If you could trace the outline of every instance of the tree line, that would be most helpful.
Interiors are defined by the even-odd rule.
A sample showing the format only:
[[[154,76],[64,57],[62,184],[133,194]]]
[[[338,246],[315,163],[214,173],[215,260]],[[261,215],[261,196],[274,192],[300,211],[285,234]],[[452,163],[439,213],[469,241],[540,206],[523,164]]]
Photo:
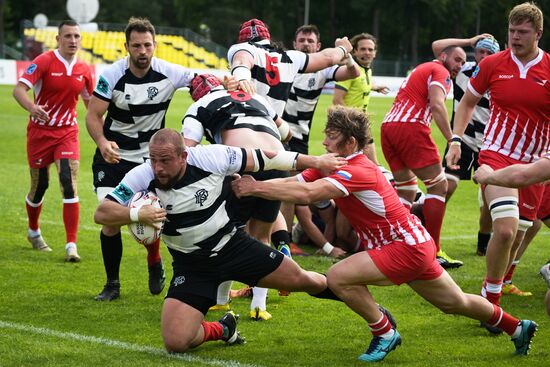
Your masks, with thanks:
[[[415,64],[431,57],[431,41],[446,37],[469,37],[479,33],[492,33],[503,47],[507,33],[507,14],[512,7],[522,2],[521,0],[349,0],[345,1],[331,0],[309,0],[309,22],[317,25],[321,32],[321,40],[325,46],[331,45],[336,37],[349,36],[362,32],[370,32],[379,38],[378,58]],[[99,13],[94,21],[100,23],[126,23],[130,16],[146,16],[157,26],[163,26],[187,28],[211,38],[212,41],[226,47],[236,42],[239,26],[245,20],[255,17],[264,20],[269,26],[272,37],[282,42],[286,47],[291,48],[295,29],[303,24],[306,0],[142,0],[109,1],[101,0]],[[3,13],[2,23],[5,34],[5,43],[12,46],[20,36],[20,20],[31,19],[38,13],[45,13],[49,19],[60,20],[67,18],[66,0],[37,1],[33,0],[0,0]],[[546,15],[545,28],[549,26],[550,0],[542,0],[537,2]],[[550,32],[545,32],[539,46],[544,49],[550,44]]]

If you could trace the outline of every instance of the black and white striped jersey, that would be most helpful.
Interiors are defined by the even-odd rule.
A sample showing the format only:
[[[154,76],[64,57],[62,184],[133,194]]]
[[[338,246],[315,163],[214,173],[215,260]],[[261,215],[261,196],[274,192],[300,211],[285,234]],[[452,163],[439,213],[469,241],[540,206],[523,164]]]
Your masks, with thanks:
[[[289,123],[293,138],[301,140],[307,143],[309,139],[309,134],[316,106],[324,86],[327,82],[334,81],[336,72],[339,66],[336,65],[314,73],[298,74],[295,78],[290,91],[282,118]]]
[[[164,224],[162,238],[168,247],[179,252],[207,257],[215,256],[236,232],[236,228],[233,218],[232,201],[234,197],[231,188],[232,174],[241,173],[246,165],[246,154],[243,148],[232,147],[221,145],[187,147],[188,154],[186,170],[182,178],[178,180],[171,190],[162,190],[155,187],[154,173],[149,160],[128,172],[122,182],[106,197],[126,206],[135,192],[147,190],[155,191],[163,207],[167,212],[167,219]]]
[[[182,132],[184,137],[200,143],[204,135],[210,143],[222,144],[221,134],[222,130],[237,128],[247,128],[257,131],[269,133],[280,141],[281,138],[276,125],[277,114],[266,100],[258,94],[252,96],[242,91],[228,92],[220,86],[191,105],[182,121]]]
[[[148,156],[148,143],[151,137],[155,132],[164,127],[165,121],[165,115],[174,92],[178,89],[189,85],[194,75],[192,71],[180,65],[172,64],[160,59],[153,57],[150,70],[143,78],[138,78],[131,73],[129,67],[129,57],[110,65],[99,78],[93,95],[105,101],[110,102],[104,124],[103,131],[107,140],[117,142],[121,159],[136,163],[143,163],[143,159]]]
[[[242,43],[231,46],[228,52],[228,60],[231,65],[235,53],[242,50],[249,52],[254,57],[254,65],[251,71],[252,79],[254,79],[257,93],[265,97],[272,106],[278,115],[282,116],[286,102],[288,98],[293,81],[298,73],[303,73],[307,67],[309,59],[307,54],[296,50],[285,51],[277,50],[270,45],[268,40],[264,40],[254,43]]]
[[[482,96],[482,97],[474,109],[472,120],[470,120],[462,137],[463,142],[470,147],[473,151],[478,152],[482,146],[482,142],[486,125],[489,120],[490,108],[489,91]],[[454,118],[457,107],[466,90],[470,79],[477,65],[477,62],[468,62],[463,65],[461,70],[457,75],[454,84],[453,92],[454,96],[453,107],[453,112],[451,122],[451,127],[454,127]]]

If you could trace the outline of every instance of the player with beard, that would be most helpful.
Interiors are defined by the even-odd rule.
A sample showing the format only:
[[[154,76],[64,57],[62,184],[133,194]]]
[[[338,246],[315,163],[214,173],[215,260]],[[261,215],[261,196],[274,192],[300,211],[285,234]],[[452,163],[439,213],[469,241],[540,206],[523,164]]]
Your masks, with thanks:
[[[153,135],[150,141],[150,160],[131,170],[116,188],[106,196],[97,209],[94,218],[97,223],[111,227],[124,225],[134,221],[127,204],[135,192],[153,189],[165,209],[143,206],[137,212],[137,221],[151,225],[158,225],[159,220],[164,222],[162,237],[172,256],[174,274],[163,305],[161,325],[165,347],[170,352],[184,352],[209,340],[222,340],[231,345],[244,342],[236,328],[236,319],[234,313],[228,312],[217,322],[208,322],[203,319],[209,308],[216,303],[217,290],[221,283],[228,280],[237,280],[246,284],[292,291],[303,291],[320,298],[337,299],[327,287],[325,275],[304,270],[295,262],[278,251],[270,248],[238,229],[233,214],[233,194],[231,190],[232,174],[274,169],[279,170],[302,169],[310,167],[331,171],[342,166],[345,160],[332,154],[315,157],[284,151],[276,152],[259,149],[246,149],[216,144],[186,148],[182,135],[175,130],[163,129]]]
[[[440,245],[440,236],[445,210],[445,199],[447,191],[447,181],[444,174],[438,149],[431,135],[430,123],[433,118],[447,141],[451,142],[452,134],[445,102],[446,97],[452,86],[451,78],[455,78],[466,60],[466,55],[463,49],[457,46],[448,46],[441,52],[436,60],[418,65],[402,84],[390,111],[385,116],[381,129],[382,150],[392,172],[399,197],[405,206],[410,209],[418,189],[417,176],[423,181],[427,190],[423,208],[425,226],[436,244],[440,263],[446,267],[449,262],[442,256]]]
[[[146,19],[140,18],[131,18],[125,30],[126,38],[125,48],[130,55],[108,67],[100,77],[92,97],[86,119],[88,131],[97,146],[93,162],[94,185],[99,202],[120,182],[126,173],[143,162],[148,155],[149,140],[154,133],[164,127],[166,111],[176,89],[188,86],[194,75],[190,70],[179,65],[169,63],[153,56],[156,47],[154,26]],[[110,301],[120,296],[119,270],[122,257],[122,240],[119,226],[103,225],[100,235],[101,247],[107,280],[104,289],[95,299],[101,301]],[[149,289],[152,294],[159,294],[164,287],[165,281],[164,269],[160,255],[158,239],[153,244],[146,246],[149,275]],[[108,112],[104,121],[103,115]]]

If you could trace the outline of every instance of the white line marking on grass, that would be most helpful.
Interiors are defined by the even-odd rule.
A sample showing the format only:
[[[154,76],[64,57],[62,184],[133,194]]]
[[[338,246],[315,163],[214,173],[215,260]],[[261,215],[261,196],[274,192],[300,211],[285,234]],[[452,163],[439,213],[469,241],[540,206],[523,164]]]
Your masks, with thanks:
[[[0,328],[18,330],[27,333],[37,334],[69,340],[73,340],[91,344],[99,344],[131,352],[138,352],[166,358],[180,360],[188,362],[203,363],[209,365],[225,367],[262,367],[258,365],[243,364],[235,361],[217,359],[203,358],[187,354],[169,354],[163,349],[115,340],[84,335],[68,332],[63,332],[29,325],[7,322],[0,320]]]

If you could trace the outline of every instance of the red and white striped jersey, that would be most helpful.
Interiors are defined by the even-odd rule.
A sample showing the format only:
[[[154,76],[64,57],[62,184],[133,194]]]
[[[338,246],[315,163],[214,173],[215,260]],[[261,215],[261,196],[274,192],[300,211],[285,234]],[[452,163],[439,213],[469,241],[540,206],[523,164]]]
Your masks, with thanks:
[[[369,249],[377,248],[384,245],[390,245],[394,242],[400,242],[410,245],[416,245],[432,239],[417,217],[411,214],[409,210],[404,207],[394,189],[377,166],[373,163],[362,153],[357,153],[347,157],[349,163],[344,167],[329,176],[325,177],[320,171],[313,169],[307,169],[297,176],[298,180],[309,182],[324,178],[343,192],[346,196],[334,199],[337,207],[349,221],[358,235],[363,246]]]
[[[34,89],[34,102],[38,105],[45,105],[44,110],[49,113],[50,121],[39,123],[30,117],[30,121],[44,127],[54,128],[77,125],[77,114],[76,107],[80,93],[85,100],[90,98],[94,88],[90,67],[85,63],[75,58],[70,64],[59,54],[58,50],[52,50],[39,55],[26,70],[18,81]]]
[[[390,111],[385,116],[383,123],[390,122],[404,122],[413,123],[417,122],[430,127],[432,117],[431,110],[429,104],[429,96],[428,91],[431,86],[436,86],[441,87],[447,96],[452,87],[452,83],[449,72],[440,61],[436,60],[421,64],[415,68],[402,84]]]
[[[525,66],[508,50],[484,58],[469,81],[468,89],[476,96],[480,96],[489,91],[491,99],[490,118],[485,130],[483,144],[481,150],[494,151],[510,158],[528,163],[548,154],[550,138],[550,55],[540,49],[537,57]]]

